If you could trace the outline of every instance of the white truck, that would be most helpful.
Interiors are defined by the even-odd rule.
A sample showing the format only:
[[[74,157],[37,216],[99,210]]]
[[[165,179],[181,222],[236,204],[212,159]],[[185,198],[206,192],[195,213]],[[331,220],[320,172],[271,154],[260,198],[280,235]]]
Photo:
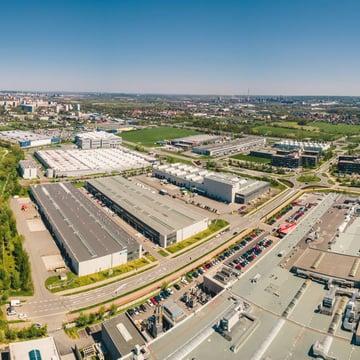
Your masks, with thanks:
[[[10,306],[13,307],[17,307],[21,306],[21,303],[19,299],[14,299],[10,300]]]

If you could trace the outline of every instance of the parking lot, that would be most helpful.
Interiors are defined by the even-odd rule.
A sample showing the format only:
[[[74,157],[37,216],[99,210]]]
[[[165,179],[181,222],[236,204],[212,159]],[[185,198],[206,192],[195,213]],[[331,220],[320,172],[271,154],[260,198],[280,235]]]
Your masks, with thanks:
[[[133,177],[140,182],[152,188],[156,191],[162,191],[169,196],[175,197],[180,200],[192,205],[196,206],[199,210],[206,210],[208,217],[210,213],[221,215],[222,214],[235,214],[247,207],[242,204],[228,204],[214,200],[209,198],[189,191],[154,177],[145,175],[141,175]]]
[[[138,305],[128,309],[127,312],[132,318],[139,329],[143,332],[145,337],[151,337],[148,327],[154,315],[157,306],[163,306],[167,304],[173,305],[174,304],[180,308],[184,318],[189,315],[194,311],[211,300],[212,296],[204,291],[202,287],[202,274],[208,269],[204,268],[200,268],[196,270],[196,276],[194,271],[192,276],[182,277],[178,282],[173,285],[163,289],[155,295]],[[170,328],[169,324],[164,324],[164,330]]]

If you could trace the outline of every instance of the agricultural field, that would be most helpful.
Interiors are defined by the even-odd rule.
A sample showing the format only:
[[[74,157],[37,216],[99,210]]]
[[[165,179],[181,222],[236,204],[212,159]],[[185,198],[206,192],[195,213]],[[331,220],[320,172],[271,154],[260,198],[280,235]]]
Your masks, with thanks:
[[[266,158],[242,154],[238,154],[230,157],[237,160],[248,161],[263,164],[269,164],[271,161],[271,159]]]
[[[164,140],[171,140],[176,138],[200,134],[196,131],[171,127],[156,127],[154,128],[148,128],[139,130],[135,130],[127,132],[122,133],[121,136],[124,141],[135,143],[150,147],[157,146],[161,146],[155,143]]]

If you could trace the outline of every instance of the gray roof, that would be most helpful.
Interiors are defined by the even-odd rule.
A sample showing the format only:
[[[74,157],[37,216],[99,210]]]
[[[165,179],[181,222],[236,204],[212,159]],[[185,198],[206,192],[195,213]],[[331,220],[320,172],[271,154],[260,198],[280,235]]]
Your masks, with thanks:
[[[50,220],[52,226],[58,230],[62,236],[62,241],[66,242],[68,247],[78,261],[84,261],[118,252],[127,248],[138,248],[139,246],[135,239],[133,238],[111,219],[105,214],[80,191],[70,184],[62,183],[53,184],[37,185],[31,187],[31,191],[37,201]]]
[[[103,329],[111,339],[114,345],[121,356],[124,356],[130,353],[135,347],[136,344],[141,346],[145,345],[145,341],[141,334],[133,323],[129,319],[126,314],[121,314],[111,319],[106,321],[102,325]]]
[[[137,185],[132,181],[127,180],[120,176],[111,176],[113,177],[98,178],[87,181],[100,192],[129,213],[136,217],[136,218],[162,235],[170,234],[193,224],[208,219],[206,217],[179,202],[168,197],[152,193],[152,192]]]
[[[262,140],[263,138],[255,136],[245,136],[247,137],[239,138],[234,140],[221,142],[217,143],[204,145],[196,147],[196,149],[203,150],[216,150],[234,146],[239,145],[246,145],[247,143],[251,143],[255,140]]]
[[[24,168],[36,168],[36,164],[34,160],[30,159],[28,160],[21,160],[19,161],[19,165],[20,165]]]

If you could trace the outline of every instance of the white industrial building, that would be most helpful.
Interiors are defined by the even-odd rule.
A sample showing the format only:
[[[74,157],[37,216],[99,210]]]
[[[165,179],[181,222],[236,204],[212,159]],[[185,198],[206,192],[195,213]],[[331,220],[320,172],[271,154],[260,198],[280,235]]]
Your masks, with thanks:
[[[330,149],[330,144],[323,142],[304,142],[293,140],[282,140],[282,141],[275,143],[273,147],[284,150],[288,150],[292,151],[293,150],[312,151],[321,153],[329,149]]]
[[[98,174],[127,171],[125,170],[147,168],[157,161],[155,158],[139,152],[133,151],[121,146],[120,147],[111,149],[95,149],[87,150],[73,149],[63,150],[59,149],[55,150],[44,150],[35,152],[35,156],[43,165],[47,170],[48,177],[68,177],[83,176],[93,174]]]
[[[31,187],[31,195],[37,205],[44,222],[56,241],[66,262],[77,275],[82,276],[106,270],[123,264],[130,260],[142,257],[142,248],[133,237],[110,218],[99,208],[82,192],[69,183],[55,183],[53,184],[35,185]]]
[[[59,137],[49,136],[45,134],[40,134],[28,131],[16,130],[9,131],[0,131],[0,140],[3,140],[18,144],[22,148],[27,148],[44,146],[59,143],[60,139]]]
[[[57,348],[53,337],[46,337],[27,341],[16,342],[9,344],[10,360],[28,360],[26,359],[35,360],[60,360],[60,355]]]
[[[88,180],[86,183],[87,190],[106,204],[109,208],[120,216],[124,220],[148,238],[161,246],[165,247],[188,238],[206,229],[209,224],[209,219],[195,210],[169,197],[165,197],[151,191],[140,186],[133,181],[130,181],[120,176],[113,176]]]
[[[38,174],[37,173],[37,167],[35,161],[31,160],[20,160],[19,163],[19,171],[21,176],[25,179],[36,179]]]
[[[75,142],[78,147],[84,150],[92,149],[107,148],[115,148],[120,146],[122,142],[122,138],[111,133],[104,131],[94,131],[92,132],[80,133],[75,136]]]
[[[220,140],[222,136],[207,134],[199,134],[197,135],[193,135],[181,138],[179,138],[171,140],[172,145],[184,148],[191,148],[195,146],[200,146],[198,145],[213,143]]]
[[[181,187],[184,187],[214,199],[229,203],[237,202],[238,203],[246,203],[257,197],[269,189],[269,183],[262,181],[242,178],[234,175],[213,172],[190,165],[180,163],[172,164],[156,165],[153,169],[153,176],[166,180]]]
[[[192,151],[197,154],[209,156],[221,156],[247,151],[255,147],[266,146],[266,138],[262,137],[252,136],[245,136],[247,137],[240,138],[235,140],[222,142],[200,146],[193,147]]]

